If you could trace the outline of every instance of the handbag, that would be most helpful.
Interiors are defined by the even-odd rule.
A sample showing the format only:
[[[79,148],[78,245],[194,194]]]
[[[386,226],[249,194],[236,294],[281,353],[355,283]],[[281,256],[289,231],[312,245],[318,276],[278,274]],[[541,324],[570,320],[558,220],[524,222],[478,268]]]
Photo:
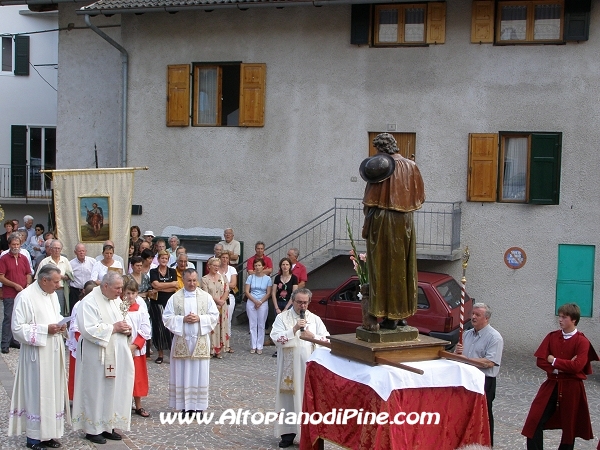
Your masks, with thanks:
[[[151,300],[157,301],[158,299],[158,291],[154,290],[151,293],[149,290],[146,297]]]

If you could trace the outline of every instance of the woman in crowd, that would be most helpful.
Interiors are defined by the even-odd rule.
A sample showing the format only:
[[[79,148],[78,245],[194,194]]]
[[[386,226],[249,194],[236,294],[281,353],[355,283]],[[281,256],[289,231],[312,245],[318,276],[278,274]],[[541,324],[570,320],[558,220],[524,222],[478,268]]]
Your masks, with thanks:
[[[32,259],[35,264],[39,263],[45,256],[44,249],[44,241],[43,234],[45,230],[43,224],[35,224],[35,234],[29,238],[29,243],[33,251],[31,255]]]
[[[230,253],[226,251],[220,255],[220,262],[219,273],[225,277],[229,286],[229,293],[228,314],[229,318],[228,322],[229,328],[229,335],[232,336],[232,319],[236,305],[235,300],[235,293],[237,293],[237,272],[235,268],[229,264],[230,260]],[[234,350],[229,346],[228,353],[234,353]]]
[[[162,365],[164,356],[164,350],[168,350],[171,346],[172,336],[169,330],[165,328],[162,318],[163,312],[168,300],[177,289],[178,286],[176,270],[168,267],[169,253],[165,250],[158,251],[158,267],[154,268],[150,270],[150,279],[151,285],[154,290],[158,291],[156,300],[151,297],[150,310],[150,316],[152,324],[152,338],[155,346],[158,352],[158,356],[155,362]]]
[[[135,280],[139,288],[138,295],[144,299],[148,298],[147,297],[148,291],[152,294],[152,289],[150,285],[150,280],[148,272],[143,273],[143,261],[141,256],[133,256],[131,259],[131,264],[132,272],[128,275]]]
[[[144,241],[141,237],[141,232],[139,227],[135,225],[130,227],[130,245],[134,245],[134,249],[133,256],[139,256],[141,252],[139,248],[141,243]]]
[[[249,319],[251,339],[251,348],[250,353],[262,354],[265,331],[265,325],[268,313],[268,300],[271,296],[272,285],[272,281],[269,276],[264,274],[264,261],[260,258],[255,258],[253,265],[254,273],[247,278],[245,285],[245,294],[247,298],[246,311]]]
[[[131,328],[130,347],[133,357],[135,372],[133,394],[135,405],[134,413],[144,418],[151,416],[141,405],[141,397],[147,397],[149,389],[147,367],[145,355],[146,349],[146,340],[150,339],[151,333],[151,327],[147,308],[142,298],[138,296],[138,283],[131,277],[125,277],[124,282],[122,298],[124,302],[128,302],[130,306],[125,319]]]
[[[208,260],[207,264],[209,273],[201,278],[200,288],[210,294],[215,302],[219,311],[219,320],[216,326],[211,333],[211,338],[212,354],[219,359],[223,358],[223,353],[228,352],[229,348],[228,308],[227,304],[229,292],[229,288],[226,277],[219,273],[219,269],[221,264],[218,258],[213,257]]]
[[[292,263],[290,259],[284,256],[279,263],[279,273],[275,276],[274,287],[272,290],[272,300],[276,313],[279,314],[292,306],[291,295],[298,287],[298,280],[296,276],[291,273]]]
[[[113,259],[114,251],[114,247],[108,244],[103,246],[102,255],[103,255],[103,259],[96,262],[92,270],[91,276],[91,280],[95,282],[98,285],[100,285],[102,279],[106,273],[110,270],[118,271],[122,275],[124,274],[123,267],[121,263]]]
[[[149,272],[153,268],[152,262],[154,257],[152,251],[148,248],[141,251],[140,259],[142,264],[140,268],[140,278],[147,277],[148,281],[148,289],[145,291],[140,293],[146,300],[149,312],[150,312],[151,308],[150,306],[151,298],[156,299],[157,297],[157,292],[152,287],[150,283]],[[151,339],[148,339],[146,343],[146,357],[150,358],[152,351]],[[150,245],[144,241],[139,248]],[[143,281],[138,283],[141,291],[143,288]],[[136,281],[139,281],[136,276]],[[151,317],[150,315],[152,324],[152,314]],[[133,273],[133,266],[132,269],[132,273]]]
[[[14,228],[13,220],[9,219],[4,222],[4,227],[6,231],[6,233],[2,234],[0,237],[0,250],[4,251],[9,249],[8,240],[8,238],[12,232]]]

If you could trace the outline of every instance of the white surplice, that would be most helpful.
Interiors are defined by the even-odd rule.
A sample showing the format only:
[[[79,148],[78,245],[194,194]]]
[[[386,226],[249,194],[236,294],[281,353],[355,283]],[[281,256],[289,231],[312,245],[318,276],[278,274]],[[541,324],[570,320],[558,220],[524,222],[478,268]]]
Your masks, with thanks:
[[[117,428],[126,431],[130,430],[131,412],[131,398],[133,390],[134,374],[133,358],[130,350],[127,336],[121,333],[113,333],[113,324],[123,320],[123,315],[120,310],[121,299],[110,300],[102,294],[100,285],[80,301],[77,314],[78,327],[81,334],[78,344],[73,409],[73,429],[81,429],[90,434],[97,434]],[[105,362],[114,358],[114,367],[108,372]]]
[[[21,344],[18,367],[16,372],[10,409],[8,436],[17,435],[25,431],[28,438],[44,441],[61,437],[64,432],[65,419],[69,421],[69,414],[66,379],[65,349],[62,336],[58,334],[48,334],[48,325],[58,323],[63,318],[60,314],[60,307],[56,293],[48,294],[41,289],[38,283],[34,283],[19,293],[15,300],[12,319],[12,330],[15,337]]]
[[[170,361],[169,402],[170,407],[180,410],[205,411],[208,406],[209,370],[210,352],[210,334],[216,325],[219,317],[219,312],[213,299],[209,294],[199,289],[192,293],[182,288],[169,299],[163,313],[163,319],[165,326],[176,336],[173,340]],[[200,339],[204,340],[208,354],[200,358],[175,358],[175,352],[176,344],[178,339],[184,339],[190,355],[194,353]],[[183,323],[184,316],[190,313],[199,314],[200,321],[193,324]],[[177,314],[174,302],[182,294],[184,298],[184,314]],[[198,313],[198,301],[207,303],[206,313],[202,314]]]
[[[300,317],[291,307],[277,316],[273,324],[270,336],[277,347],[277,378],[275,411],[284,410],[284,414],[290,412],[298,413],[302,411],[303,393],[306,364],[307,360],[316,347],[313,343],[300,339],[300,331],[294,334],[293,329]],[[322,320],[316,315],[307,310],[304,317],[307,322],[305,329],[313,333],[316,340],[324,340],[329,334]],[[279,437],[283,434],[295,433],[298,440],[300,435],[300,425],[288,425],[275,423],[275,436]]]
[[[138,336],[138,335],[147,341],[147,340],[151,339],[151,327],[148,309],[146,304],[142,298],[138,296],[135,301],[139,306],[138,311],[129,311],[126,317],[127,322],[131,328],[131,336],[129,340],[133,344]],[[136,349],[133,353],[134,357],[146,355],[146,346],[144,345],[140,348]]]

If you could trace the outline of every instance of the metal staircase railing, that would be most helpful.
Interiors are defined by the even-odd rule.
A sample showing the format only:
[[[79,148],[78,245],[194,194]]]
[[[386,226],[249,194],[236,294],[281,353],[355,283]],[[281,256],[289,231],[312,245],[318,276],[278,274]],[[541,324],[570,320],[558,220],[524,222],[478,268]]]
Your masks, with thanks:
[[[305,224],[291,232],[266,248],[265,252],[273,261],[275,274],[280,259],[285,257],[289,248],[298,248],[300,255],[299,259],[311,270],[311,261],[318,261],[324,254],[326,259],[350,250],[350,239],[347,232],[346,219],[348,220],[358,251],[364,251],[367,245],[361,236],[364,217],[362,198],[335,198],[334,206]],[[415,212],[414,221],[417,234],[417,253],[419,258],[428,259],[459,259],[460,247],[461,202],[425,202],[420,210]]]

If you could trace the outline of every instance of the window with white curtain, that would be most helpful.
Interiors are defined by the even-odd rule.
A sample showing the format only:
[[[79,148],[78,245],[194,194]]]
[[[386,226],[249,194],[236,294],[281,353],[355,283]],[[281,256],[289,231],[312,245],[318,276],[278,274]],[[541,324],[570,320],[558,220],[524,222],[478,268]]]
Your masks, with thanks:
[[[527,181],[529,154],[529,139],[525,136],[520,137],[516,136],[511,137],[505,136],[502,143],[502,160],[503,168],[501,176],[501,200],[506,201],[517,201],[522,202],[527,199]]]
[[[401,4],[389,5],[375,5],[375,45],[414,44],[421,44],[426,42],[426,18],[427,4]]]
[[[496,42],[502,43],[562,42],[563,33],[564,11],[564,0],[539,0],[535,1],[499,1],[498,6],[498,16]]]

